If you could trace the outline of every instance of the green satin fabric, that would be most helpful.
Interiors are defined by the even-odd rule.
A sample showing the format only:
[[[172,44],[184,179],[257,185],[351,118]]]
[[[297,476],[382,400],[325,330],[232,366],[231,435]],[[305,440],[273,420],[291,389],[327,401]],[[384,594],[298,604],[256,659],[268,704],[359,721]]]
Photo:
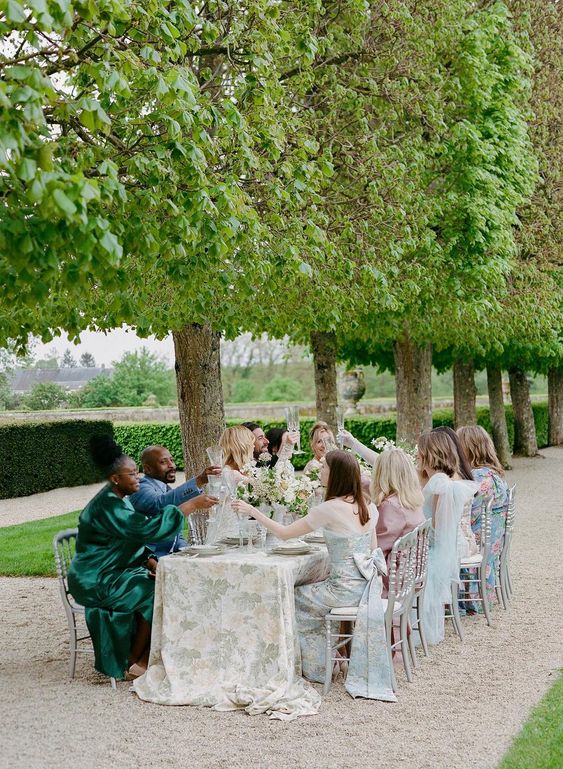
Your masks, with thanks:
[[[95,668],[106,675],[121,678],[127,666],[136,613],[141,614],[148,622],[152,621],[154,590],[154,579],[150,577],[144,564],[151,553],[145,546],[145,542],[171,539],[181,530],[184,518],[180,510],[172,505],[166,506],[160,515],[149,518],[135,510],[128,499],[120,499],[107,484],[85,507],[79,518],[76,551],[68,575],[69,590],[77,602],[85,607],[86,622],[91,635],[95,653]]]

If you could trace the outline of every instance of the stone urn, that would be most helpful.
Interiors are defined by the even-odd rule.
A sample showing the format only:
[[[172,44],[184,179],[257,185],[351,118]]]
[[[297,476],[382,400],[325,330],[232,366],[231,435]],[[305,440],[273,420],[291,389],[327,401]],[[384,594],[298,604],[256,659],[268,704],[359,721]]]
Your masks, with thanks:
[[[366,389],[364,374],[363,369],[359,368],[346,370],[341,377],[341,394],[345,407],[345,413],[357,413],[357,403],[362,398],[365,393]]]

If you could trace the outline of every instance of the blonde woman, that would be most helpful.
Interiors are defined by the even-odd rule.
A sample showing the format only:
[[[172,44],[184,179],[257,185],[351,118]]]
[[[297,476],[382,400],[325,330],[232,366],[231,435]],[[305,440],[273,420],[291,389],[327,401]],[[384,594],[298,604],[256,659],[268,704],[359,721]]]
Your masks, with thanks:
[[[320,472],[322,467],[321,460],[326,455],[326,446],[325,441],[330,441],[336,446],[334,435],[328,424],[323,421],[317,421],[310,430],[309,435],[310,446],[314,456],[306,465],[303,473],[308,474],[314,471]]]
[[[240,476],[239,480],[245,480],[242,470],[250,465],[253,460],[254,446],[255,443],[253,434],[250,430],[242,425],[235,425],[224,430],[219,440],[219,444],[223,450],[225,466],[231,469]]]
[[[428,432],[421,435],[418,442],[418,471],[420,477],[425,478],[423,511],[426,517],[432,519],[433,537],[428,560],[428,577],[424,609],[428,642],[432,644],[440,642],[444,637],[444,605],[451,602],[451,582],[459,580],[459,556],[471,551],[462,523],[464,509],[479,488],[475,482],[462,480],[459,473],[459,460],[453,440],[444,432]],[[458,540],[463,547],[458,550]]]
[[[481,485],[472,503],[471,518],[471,526],[477,542],[480,543],[481,529],[481,513],[484,500],[492,496],[493,500],[491,524],[491,549],[487,566],[487,592],[490,603],[495,596],[495,585],[496,563],[499,556],[505,529],[506,507],[508,496],[508,487],[504,479],[504,470],[497,457],[492,439],[482,426],[465,426],[457,430],[458,438],[468,460],[474,480]],[[482,611],[482,605],[476,603],[469,608],[475,611]]]
[[[422,508],[424,499],[413,463],[405,451],[399,448],[391,448],[383,451],[375,459],[370,489],[371,498],[379,510],[379,517],[377,525],[377,535],[378,543],[387,559],[396,540],[408,533],[425,521],[425,517]]]

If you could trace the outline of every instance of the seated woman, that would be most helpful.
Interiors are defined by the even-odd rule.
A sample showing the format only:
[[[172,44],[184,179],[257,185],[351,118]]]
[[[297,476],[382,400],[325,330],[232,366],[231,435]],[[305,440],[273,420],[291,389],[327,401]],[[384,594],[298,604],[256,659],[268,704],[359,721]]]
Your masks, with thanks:
[[[247,477],[243,474],[243,470],[251,466],[254,462],[253,456],[254,452],[254,438],[252,432],[247,428],[241,425],[235,425],[224,430],[219,440],[219,444],[223,450],[225,467],[229,468],[234,471],[234,475],[239,481],[247,480]]]
[[[290,461],[293,452],[293,448],[298,436],[297,432],[292,434],[285,428],[275,427],[269,429],[265,434],[268,441],[268,451],[272,457],[268,466],[272,468],[278,466],[293,472],[293,466]]]
[[[451,582],[459,580],[459,557],[467,552],[468,546],[461,530],[461,524],[464,506],[469,503],[478,489],[476,482],[461,479],[459,472],[459,461],[453,440],[444,432],[427,432],[420,436],[418,444],[418,468],[420,477],[426,480],[423,491],[424,497],[423,511],[426,517],[432,519],[433,530],[428,560],[428,574],[424,606],[425,629],[428,642],[433,645],[444,639],[444,605],[451,603]]]
[[[394,701],[385,636],[383,607],[381,600],[381,580],[377,576],[376,563],[385,568],[381,551],[372,552],[377,546],[376,526],[378,514],[375,505],[368,504],[361,489],[360,470],[357,460],[348,452],[336,450],[327,453],[321,472],[321,482],[326,484],[326,501],[310,510],[309,514],[287,526],[271,520],[246,502],[237,501],[232,504],[239,512],[251,515],[280,539],[285,540],[307,534],[319,528],[323,529],[329,553],[330,573],[325,581],[295,587],[296,618],[301,650],[303,675],[311,681],[323,682],[325,674],[325,642],[324,617],[334,607],[359,606],[346,689],[353,695]]]
[[[109,482],[86,506],[79,517],[76,551],[69,570],[68,579],[69,591],[77,602],[85,607],[85,617],[94,648],[96,669],[106,675],[121,679],[135,677],[145,672],[148,661],[153,604],[156,559],[143,543],[173,538],[182,528],[185,516],[197,509],[209,507],[218,501],[206,495],[197,496],[177,507],[169,505],[152,518],[136,511],[126,497],[139,489],[138,472],[134,461],[123,453],[109,435],[92,438],[90,449],[95,464],[103,470]]]
[[[376,457],[371,484],[371,499],[378,507],[379,515],[376,531],[379,546],[387,559],[396,540],[408,533],[426,520],[422,510],[423,498],[414,464],[405,451],[399,448],[391,448],[383,451]]]
[[[466,426],[458,429],[458,438],[472,469],[473,479],[481,485],[473,501],[471,512],[471,527],[479,544],[481,533],[481,512],[484,501],[493,496],[491,527],[491,548],[486,570],[487,576],[487,595],[490,602],[494,599],[497,563],[504,535],[506,516],[506,507],[508,499],[508,487],[504,477],[504,470],[498,459],[491,436],[480,426]],[[474,611],[482,611],[482,604],[477,603],[470,605]]]
[[[321,460],[326,454],[326,442],[331,442],[336,446],[334,435],[328,424],[323,421],[317,421],[312,427],[309,433],[310,448],[314,455],[312,459],[306,464],[303,472],[308,475],[313,471],[320,472],[321,468]]]

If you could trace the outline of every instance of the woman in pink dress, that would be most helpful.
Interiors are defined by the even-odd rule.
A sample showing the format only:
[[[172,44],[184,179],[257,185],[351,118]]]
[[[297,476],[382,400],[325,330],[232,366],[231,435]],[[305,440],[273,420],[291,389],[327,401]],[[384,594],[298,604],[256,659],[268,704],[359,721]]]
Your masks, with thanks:
[[[423,496],[414,464],[405,451],[399,448],[391,448],[383,451],[375,459],[370,491],[372,500],[380,511],[377,526],[377,535],[378,543],[387,559],[396,540],[414,529],[426,520],[422,509]]]

